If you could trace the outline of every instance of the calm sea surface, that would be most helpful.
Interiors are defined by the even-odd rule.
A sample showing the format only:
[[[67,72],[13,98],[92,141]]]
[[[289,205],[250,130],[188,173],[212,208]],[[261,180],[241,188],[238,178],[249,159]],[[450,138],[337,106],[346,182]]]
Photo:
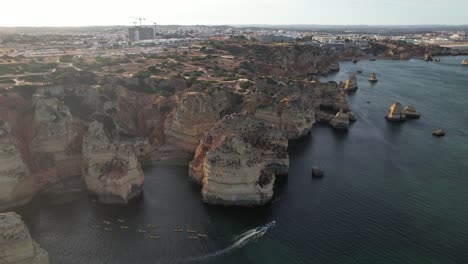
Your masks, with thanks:
[[[336,133],[326,126],[315,126],[310,136],[290,144],[290,176],[277,185],[273,203],[263,208],[247,209],[214,207],[201,203],[199,188],[187,181],[187,167],[155,166],[146,170],[144,197],[126,207],[97,205],[86,194],[58,203],[36,199],[35,203],[21,210],[33,236],[49,253],[52,264],[71,263],[102,263],[109,264],[132,263],[324,263],[328,264],[363,263],[425,263],[468,263],[468,67],[459,66],[462,57],[442,57],[440,63],[426,63],[420,60],[400,61],[362,61],[357,64],[343,63],[341,72],[327,79],[342,80],[358,70],[359,90],[348,98],[358,120],[347,134]],[[384,119],[387,109],[395,101],[415,106],[422,115],[421,119],[399,124],[390,124]],[[311,179],[310,172],[313,165],[321,166],[327,174],[320,180]],[[263,235],[252,229],[275,220],[278,226]],[[208,236],[202,239],[188,239],[193,233],[172,231],[179,228],[191,229]],[[436,129],[447,130],[446,138],[433,138],[431,132]],[[90,227],[96,225],[103,226],[102,220],[111,221],[110,232]],[[367,80],[372,72],[376,72],[381,81],[371,86]],[[160,239],[147,239],[148,233],[138,233],[138,229],[147,229]],[[127,225],[130,229],[122,230],[119,225]],[[126,220],[125,224],[118,223],[117,219]],[[157,225],[148,229],[147,224]]]

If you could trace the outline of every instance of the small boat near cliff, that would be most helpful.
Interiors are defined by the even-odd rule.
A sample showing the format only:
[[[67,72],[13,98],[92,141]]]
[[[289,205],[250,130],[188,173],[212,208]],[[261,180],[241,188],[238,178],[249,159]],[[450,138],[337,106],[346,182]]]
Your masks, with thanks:
[[[374,73],[373,73],[370,78],[369,81],[369,82],[374,83],[378,82],[377,75]]]
[[[461,61],[461,65],[468,65],[468,59],[465,59]]]

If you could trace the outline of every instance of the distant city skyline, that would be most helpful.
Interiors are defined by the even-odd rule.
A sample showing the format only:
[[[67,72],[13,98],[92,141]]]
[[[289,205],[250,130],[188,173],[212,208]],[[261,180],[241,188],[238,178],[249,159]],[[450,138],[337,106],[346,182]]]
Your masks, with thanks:
[[[326,0],[196,0],[180,0],[162,1],[146,0],[134,1],[112,0],[89,0],[73,1],[72,5],[69,1],[57,0],[42,0],[8,1],[2,4],[2,16],[0,16],[0,27],[29,26],[89,26],[112,25],[132,25],[137,21],[131,17],[143,17],[147,19],[143,24],[151,24],[155,22],[159,24],[196,25],[229,25],[256,24],[295,25],[299,24],[330,25],[468,25],[468,0],[462,0]]]

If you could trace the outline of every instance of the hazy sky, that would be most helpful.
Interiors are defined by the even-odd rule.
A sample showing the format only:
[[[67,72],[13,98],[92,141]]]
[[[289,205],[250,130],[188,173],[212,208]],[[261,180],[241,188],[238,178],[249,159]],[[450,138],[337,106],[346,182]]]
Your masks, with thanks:
[[[71,26],[94,25],[129,25],[133,23],[132,17],[146,17],[148,24],[154,22],[161,24],[324,24],[330,25],[334,24],[347,25],[351,24],[394,25],[421,24],[468,24],[468,0],[72,0],[1,0],[0,26]]]

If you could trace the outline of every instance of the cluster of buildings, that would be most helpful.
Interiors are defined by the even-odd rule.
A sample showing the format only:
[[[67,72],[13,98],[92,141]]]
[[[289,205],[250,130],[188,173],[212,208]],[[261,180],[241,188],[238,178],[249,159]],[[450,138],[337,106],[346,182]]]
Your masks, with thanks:
[[[134,49],[146,52],[159,52],[159,48],[176,48],[190,45],[196,42],[207,41],[211,39],[224,39],[237,38],[264,43],[293,43],[298,42],[339,51],[354,48],[367,49],[371,40],[386,41],[384,40],[402,41],[417,45],[422,44],[453,45],[468,47],[468,31],[435,31],[427,33],[392,33],[392,31],[382,31],[378,33],[356,33],[351,31],[290,29],[281,29],[265,27],[243,27],[217,26],[159,26],[141,25],[131,27],[121,26],[102,28],[89,31],[84,28],[77,34],[62,33],[51,38],[42,38],[48,41],[31,48],[25,45],[20,53],[29,56],[41,56],[54,55],[67,52],[71,50],[79,54],[86,51],[94,51],[98,52],[106,50],[110,52],[117,52]],[[9,35],[0,33],[0,44],[5,36]]]

